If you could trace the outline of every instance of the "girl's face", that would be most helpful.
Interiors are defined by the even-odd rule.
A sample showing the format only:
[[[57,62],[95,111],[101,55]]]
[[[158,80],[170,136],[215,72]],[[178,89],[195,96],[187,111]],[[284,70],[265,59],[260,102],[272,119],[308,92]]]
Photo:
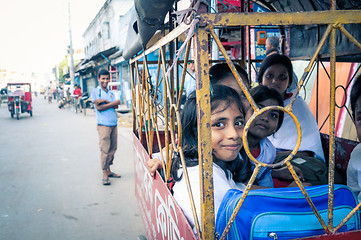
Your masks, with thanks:
[[[279,120],[280,114],[278,110],[269,110],[265,112],[264,112],[255,119],[252,123],[249,129],[249,134],[253,135],[251,136],[260,140],[271,135],[277,130],[277,126],[279,122]],[[267,99],[257,104],[260,109],[265,107],[268,106],[277,106],[279,105],[276,99]],[[252,116],[253,112],[253,108],[249,108],[246,115],[246,122]]]
[[[355,125],[357,133],[357,135],[360,142],[361,140],[361,95],[357,100],[355,104]]]
[[[284,96],[289,85],[289,76],[287,68],[284,65],[280,64],[276,64],[267,68],[265,72],[264,73],[262,80],[262,85],[272,88],[278,91],[281,95],[282,96]]]
[[[226,109],[226,103],[224,102],[211,112],[211,123],[212,145],[212,149],[213,153],[217,159],[224,161],[231,161],[235,160],[239,152],[243,145],[242,141],[242,137],[244,126],[244,116],[238,108],[237,103],[231,103]]]

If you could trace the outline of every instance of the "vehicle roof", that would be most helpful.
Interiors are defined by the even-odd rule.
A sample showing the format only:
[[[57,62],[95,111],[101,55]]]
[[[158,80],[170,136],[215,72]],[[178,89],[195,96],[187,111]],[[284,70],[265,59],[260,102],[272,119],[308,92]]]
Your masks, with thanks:
[[[289,51],[289,57],[294,60],[298,59],[309,60],[315,51],[319,41],[328,26],[307,25],[307,26],[290,26]],[[323,11],[330,10],[330,1],[318,0],[295,0],[291,1],[287,0],[257,0],[256,3],[273,12],[293,12],[316,11]],[[361,62],[361,50],[347,39],[340,31],[337,31],[336,59],[340,62]],[[349,0],[336,0],[336,10],[354,10],[361,9],[361,1]],[[361,40],[361,24],[349,24],[344,25],[345,29],[355,38],[360,42]],[[325,60],[329,60],[329,41],[326,41],[320,52],[320,59]]]

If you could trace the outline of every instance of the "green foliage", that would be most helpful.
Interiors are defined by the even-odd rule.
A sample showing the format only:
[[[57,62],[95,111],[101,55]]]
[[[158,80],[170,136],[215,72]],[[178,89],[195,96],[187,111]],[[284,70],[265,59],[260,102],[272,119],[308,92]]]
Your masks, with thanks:
[[[63,60],[59,63],[58,67],[59,79],[59,83],[65,82],[66,80],[64,76],[64,74],[63,74],[65,69],[68,69],[68,60],[66,55]]]

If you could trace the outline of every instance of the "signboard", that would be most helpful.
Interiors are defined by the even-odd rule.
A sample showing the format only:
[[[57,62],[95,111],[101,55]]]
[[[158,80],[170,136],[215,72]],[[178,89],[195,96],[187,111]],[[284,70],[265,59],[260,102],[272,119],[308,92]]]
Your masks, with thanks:
[[[156,172],[155,179],[151,176],[145,164],[150,158],[137,137],[133,133],[133,142],[135,154],[135,192],[145,228],[147,239],[172,240],[181,240],[196,239],[190,226],[182,211],[178,205],[159,174]],[[186,195],[184,201],[188,200]]]

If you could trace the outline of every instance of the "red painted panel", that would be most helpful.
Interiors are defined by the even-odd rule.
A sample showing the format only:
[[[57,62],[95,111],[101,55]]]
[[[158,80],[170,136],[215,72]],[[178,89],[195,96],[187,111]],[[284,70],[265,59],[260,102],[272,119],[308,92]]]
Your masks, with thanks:
[[[149,160],[149,156],[147,152],[144,148],[135,134],[133,134],[133,139],[135,155],[135,191],[142,217],[148,239],[173,239],[171,240],[181,239],[186,240],[191,239],[196,240],[196,239],[190,226],[182,211],[169,191],[161,177],[157,171],[155,178],[152,178],[144,164]],[[184,201],[188,200],[186,195]]]

